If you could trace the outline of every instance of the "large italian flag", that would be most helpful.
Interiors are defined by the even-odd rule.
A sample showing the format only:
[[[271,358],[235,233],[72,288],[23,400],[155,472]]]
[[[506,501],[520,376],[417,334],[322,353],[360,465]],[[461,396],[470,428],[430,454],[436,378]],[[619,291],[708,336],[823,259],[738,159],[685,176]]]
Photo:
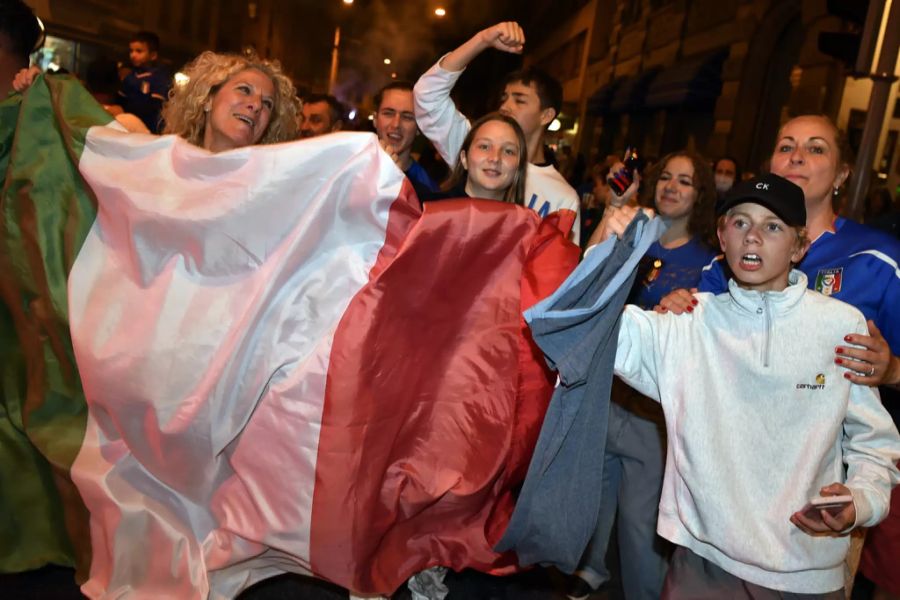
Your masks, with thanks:
[[[109,117],[70,79],[39,79],[21,104],[9,100],[0,109],[18,113],[18,128],[6,132],[2,268],[5,414],[0,418],[4,527],[20,536],[57,538],[57,553],[30,557],[31,564],[15,565],[4,547],[4,570],[72,559],[72,541],[87,542],[79,494],[90,513],[90,576],[82,589],[89,597],[226,598],[269,576],[288,571],[310,573],[362,593],[390,593],[414,573],[435,564],[501,573],[515,569],[515,557],[491,550],[505,530],[555,381],[529,336],[521,312],[556,289],[577,262],[578,250],[564,238],[573,215],[553,215],[544,221],[527,209],[495,202],[463,200],[432,204],[422,213],[407,181],[370,134],[341,134],[300,142],[210,154],[177,138],[125,134],[102,125]]]

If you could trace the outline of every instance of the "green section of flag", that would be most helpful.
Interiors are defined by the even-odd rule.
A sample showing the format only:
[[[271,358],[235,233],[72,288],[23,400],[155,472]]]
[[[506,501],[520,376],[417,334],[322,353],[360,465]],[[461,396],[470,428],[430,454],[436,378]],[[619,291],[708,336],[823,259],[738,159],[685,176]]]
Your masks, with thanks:
[[[96,215],[96,203],[76,168],[89,126],[107,124],[112,118],[73,77],[38,77],[24,98],[15,95],[0,103],[0,168],[4,175],[0,207],[0,572],[14,572],[35,568],[47,563],[76,565],[85,576],[90,554],[87,514],[68,473],[83,440],[87,410],[74,358],[68,325],[67,276]]]

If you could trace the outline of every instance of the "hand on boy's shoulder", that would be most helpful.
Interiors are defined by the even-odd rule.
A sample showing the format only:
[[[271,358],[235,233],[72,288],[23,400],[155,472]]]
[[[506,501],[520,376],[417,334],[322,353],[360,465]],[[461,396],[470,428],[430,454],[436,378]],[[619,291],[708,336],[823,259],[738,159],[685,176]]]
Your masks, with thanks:
[[[847,535],[855,524],[857,515],[854,502],[849,502],[839,511],[834,513],[826,509],[821,509],[812,513],[800,511],[793,513],[790,518],[791,522],[805,533],[814,536],[838,536]],[[819,492],[821,496],[833,496],[852,495],[850,489],[839,483],[833,483],[822,488]]]
[[[698,288],[693,288],[687,289],[681,288],[672,291],[661,299],[660,303],[654,307],[654,311],[660,313],[671,313],[678,315],[688,312],[692,312],[699,301],[693,296],[698,292]]]
[[[890,385],[900,382],[900,360],[894,357],[886,340],[873,320],[867,320],[869,335],[858,333],[850,333],[843,338],[847,344],[836,347],[836,355],[835,362],[846,369],[845,377],[854,383],[862,385],[875,386],[883,384]]]

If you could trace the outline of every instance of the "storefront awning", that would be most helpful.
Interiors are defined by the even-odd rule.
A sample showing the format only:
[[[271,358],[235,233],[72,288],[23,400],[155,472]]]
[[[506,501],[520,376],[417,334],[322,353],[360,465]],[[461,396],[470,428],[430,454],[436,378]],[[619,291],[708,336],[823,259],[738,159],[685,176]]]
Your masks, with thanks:
[[[721,76],[722,66],[727,55],[727,50],[722,50],[681,61],[659,72],[650,84],[647,91],[645,103],[648,109],[655,109],[686,105],[698,109],[708,109],[713,107],[721,92],[722,83]]]

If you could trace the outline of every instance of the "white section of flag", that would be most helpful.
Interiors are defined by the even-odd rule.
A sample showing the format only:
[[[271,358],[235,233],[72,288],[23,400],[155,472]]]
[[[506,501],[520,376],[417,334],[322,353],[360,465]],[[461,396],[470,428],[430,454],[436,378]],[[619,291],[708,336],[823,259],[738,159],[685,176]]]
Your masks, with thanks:
[[[175,137],[129,136],[104,127],[90,130],[79,168],[98,198],[98,216],[68,278],[72,337],[90,411],[84,445],[71,471],[90,511],[94,558],[89,581],[82,590],[91,597],[231,597],[257,580],[285,570],[302,571],[309,563],[309,538],[318,442],[332,336],[349,301],[368,280],[369,272],[383,246],[390,208],[400,193],[403,175],[370,134],[336,134],[306,141],[210,154]]]

